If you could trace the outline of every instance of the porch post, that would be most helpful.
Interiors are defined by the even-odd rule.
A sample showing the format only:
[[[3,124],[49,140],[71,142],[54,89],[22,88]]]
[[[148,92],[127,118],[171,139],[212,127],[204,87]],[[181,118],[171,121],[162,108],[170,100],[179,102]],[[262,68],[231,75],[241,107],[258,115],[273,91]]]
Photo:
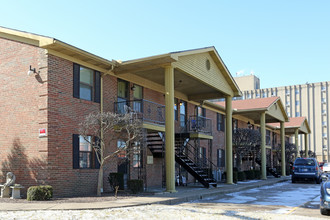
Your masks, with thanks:
[[[174,122],[175,120],[174,115],[174,70],[172,66],[166,66],[165,69],[165,158],[166,180],[166,192],[176,192],[175,187],[175,140],[174,135],[175,137]]]
[[[267,179],[266,166],[266,134],[265,117],[265,112],[263,112],[261,113],[260,122],[261,140],[261,168],[262,174],[261,179],[265,180]]]
[[[233,165],[232,142],[232,98],[231,96],[227,96],[225,99],[226,105],[226,124],[225,128],[226,138],[226,178],[227,184],[233,184]]]
[[[297,154],[297,158],[299,156],[299,152],[298,139],[298,129],[296,129],[295,132],[295,142]]]
[[[308,134],[306,134],[308,133],[304,134],[305,148],[305,157],[308,158],[309,157],[308,153],[309,149],[308,142]]]
[[[281,170],[282,176],[286,176],[286,169],[285,152],[285,131],[284,122],[280,122],[280,127],[281,149],[281,168],[282,168]]]

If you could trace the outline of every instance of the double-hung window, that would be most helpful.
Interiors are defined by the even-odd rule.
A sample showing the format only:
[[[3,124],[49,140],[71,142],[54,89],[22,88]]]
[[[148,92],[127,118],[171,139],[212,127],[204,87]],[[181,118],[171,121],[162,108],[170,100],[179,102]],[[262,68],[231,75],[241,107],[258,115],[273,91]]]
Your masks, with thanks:
[[[225,119],[223,114],[217,113],[217,130],[219,131],[223,131],[224,133],[225,129]]]
[[[76,98],[92,101],[99,103],[100,103],[100,76],[101,78],[100,72],[96,71],[80,65],[74,63],[73,66],[73,96]]]
[[[91,141],[92,137],[91,136],[87,136],[86,139],[82,136],[79,136],[79,168],[91,168],[91,162],[92,150]]]
[[[98,138],[90,136],[87,136],[86,139],[82,136],[77,134],[73,134],[73,168],[76,169],[98,169],[100,166],[96,153],[92,146],[92,143],[96,143]]]
[[[176,98],[174,98],[174,117],[177,122],[178,119],[178,99]]]
[[[187,121],[186,117],[187,113],[186,115],[186,108],[187,104],[186,102],[181,100],[180,103],[180,126],[181,128],[185,128],[186,124],[186,119]]]

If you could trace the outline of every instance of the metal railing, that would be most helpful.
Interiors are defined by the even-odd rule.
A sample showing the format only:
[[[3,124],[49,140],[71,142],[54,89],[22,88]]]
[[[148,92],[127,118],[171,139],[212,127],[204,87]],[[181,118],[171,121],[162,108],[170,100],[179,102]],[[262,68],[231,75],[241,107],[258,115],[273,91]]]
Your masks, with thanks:
[[[183,140],[184,144],[183,142],[178,150],[177,148],[177,153],[181,154],[185,156],[192,161],[200,168],[204,170],[210,177],[213,177],[213,171],[217,171],[217,166],[205,155],[200,152],[199,151],[198,147],[191,144],[187,140]]]
[[[119,114],[123,114],[129,112],[133,112],[137,114],[139,118],[145,122],[153,123],[155,124],[164,125],[165,123],[165,105],[162,105],[157,103],[142,99],[138,100],[129,100],[125,101],[117,102],[114,103],[114,112]]]
[[[189,116],[188,123],[187,122],[188,128],[187,126],[187,131],[190,132],[202,133],[210,135],[212,134],[212,120],[208,118],[201,116],[197,116],[193,115],[195,116]]]

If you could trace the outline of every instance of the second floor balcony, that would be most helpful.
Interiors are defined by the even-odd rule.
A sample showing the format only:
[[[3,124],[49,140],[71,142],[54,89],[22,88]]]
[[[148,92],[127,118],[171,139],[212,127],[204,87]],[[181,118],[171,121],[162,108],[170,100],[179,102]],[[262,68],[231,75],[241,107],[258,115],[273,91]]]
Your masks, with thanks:
[[[190,133],[200,133],[208,135],[212,135],[212,120],[208,118],[201,116],[197,116],[193,115],[195,116],[189,116],[188,122],[187,125],[187,132]]]
[[[150,123],[158,125],[165,125],[165,105],[163,105],[150,101],[142,99],[138,100],[131,100],[116,102],[114,104],[114,112],[120,114],[128,113],[132,112],[136,113],[141,120],[143,120],[143,122]]]
[[[138,115],[138,118],[142,119],[144,124],[150,124],[155,125],[159,127],[163,127],[163,129],[159,129],[164,131],[165,121],[165,105],[164,105],[147,100],[143,99],[138,100],[129,100],[117,102],[114,103],[114,112],[120,114],[133,112]],[[193,115],[188,117],[188,119],[184,117],[180,119],[180,130],[177,132],[204,134],[210,136],[212,135],[212,120],[208,118],[201,116],[197,116]]]

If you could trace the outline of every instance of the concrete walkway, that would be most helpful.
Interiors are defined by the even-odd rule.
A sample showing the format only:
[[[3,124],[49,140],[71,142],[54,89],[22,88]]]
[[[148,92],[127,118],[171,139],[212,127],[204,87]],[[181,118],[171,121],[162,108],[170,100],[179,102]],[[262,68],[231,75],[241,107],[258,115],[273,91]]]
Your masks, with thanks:
[[[157,191],[153,195],[140,197],[135,197],[110,201],[95,202],[91,203],[75,202],[71,202],[57,203],[56,201],[43,203],[41,202],[22,202],[8,203],[0,201],[0,211],[42,210],[70,210],[93,209],[101,209],[127,207],[154,204],[167,204],[169,205],[201,199],[218,195],[231,193],[240,191],[274,184],[290,180],[290,177],[274,178],[270,177],[266,180],[261,180],[242,182],[237,182],[239,183],[230,185],[226,184],[219,184],[217,188],[210,188],[208,189],[194,186],[180,187],[176,187],[177,193],[171,193]]]

